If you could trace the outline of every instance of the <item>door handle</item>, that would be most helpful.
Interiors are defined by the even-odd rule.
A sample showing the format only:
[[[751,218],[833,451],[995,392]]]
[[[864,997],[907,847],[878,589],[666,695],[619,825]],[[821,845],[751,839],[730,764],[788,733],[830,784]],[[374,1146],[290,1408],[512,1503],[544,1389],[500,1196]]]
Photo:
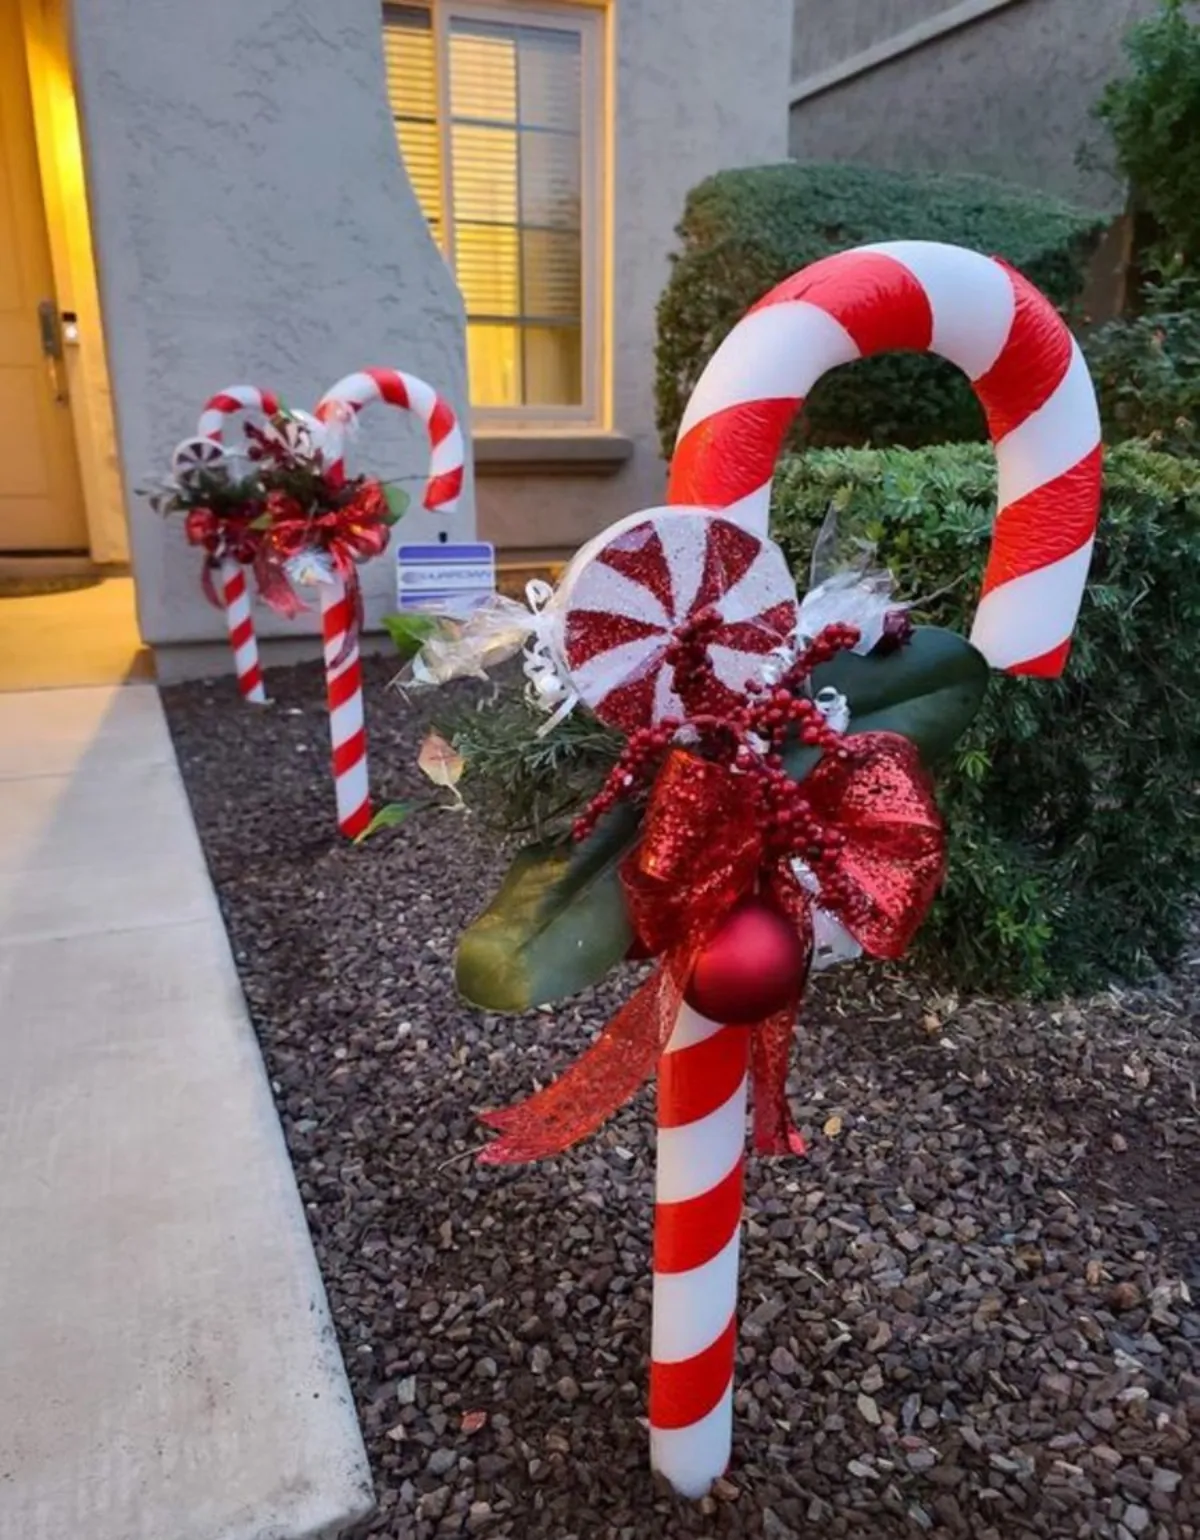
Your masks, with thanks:
[[[63,341],[60,315],[56,302],[46,298],[38,304],[38,319],[42,350],[47,362],[51,376],[56,404],[66,404],[68,399],[63,368]]]

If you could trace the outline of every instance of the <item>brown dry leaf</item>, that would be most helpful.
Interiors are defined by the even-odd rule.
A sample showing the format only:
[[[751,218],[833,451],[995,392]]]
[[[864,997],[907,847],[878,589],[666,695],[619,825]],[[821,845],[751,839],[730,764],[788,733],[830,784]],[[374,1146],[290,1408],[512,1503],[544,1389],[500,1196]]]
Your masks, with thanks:
[[[843,1120],[840,1115],[835,1114],[828,1119],[823,1126],[823,1133],[827,1138],[835,1139],[839,1136],[843,1129]]]
[[[486,1426],[488,1419],[488,1413],[483,1410],[470,1410],[463,1413],[461,1424],[461,1431],[466,1435],[472,1435],[480,1431]]]
[[[418,758],[418,766],[428,779],[436,785],[451,789],[455,788],[463,773],[465,766],[465,760],[448,741],[435,731],[431,731],[423,741]]]

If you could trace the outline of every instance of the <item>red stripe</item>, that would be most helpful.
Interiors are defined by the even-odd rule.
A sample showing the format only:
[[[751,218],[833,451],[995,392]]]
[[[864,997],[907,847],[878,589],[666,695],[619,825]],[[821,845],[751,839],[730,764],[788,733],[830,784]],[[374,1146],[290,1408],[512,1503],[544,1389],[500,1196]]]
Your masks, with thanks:
[[[332,754],[333,768],[335,778],[343,775],[353,768],[365,757],[366,749],[365,729],[360,728],[342,743],[334,745]]]
[[[1097,524],[1102,473],[1102,447],[1098,444],[1095,449],[1068,471],[1003,508],[997,515],[982,590],[984,595],[1004,583],[1036,571],[1076,552],[1094,535]]]
[[[602,549],[596,558],[597,562],[618,572],[640,586],[647,588],[669,614],[674,614],[675,609],[671,570],[664,551],[661,537],[651,521],[646,520],[625,531]]]
[[[355,838],[364,831],[370,822],[371,812],[369,801],[364,800],[357,808],[339,820],[339,831],[348,838]]]
[[[638,727],[649,725],[652,721],[656,696],[656,675],[647,674],[617,686],[596,704],[602,708],[605,721],[629,734]]]
[[[229,633],[231,644],[235,650],[241,648],[253,635],[253,625],[251,619],[247,617],[235,626]]]
[[[564,642],[567,659],[572,669],[578,669],[598,655],[627,643],[653,637],[660,637],[663,649],[668,645],[669,638],[662,626],[628,617],[589,610],[568,610]]]
[[[223,588],[226,605],[233,603],[245,593],[246,585],[244,576],[240,570],[236,569],[224,580]]]
[[[925,289],[911,272],[893,258],[881,253],[850,251],[821,259],[781,283],[753,307],[754,312],[778,303],[803,300],[824,310],[850,334],[863,356],[894,350],[929,351],[933,335],[933,314]]]
[[[336,676],[327,679],[327,695],[329,711],[334,711],[361,692],[362,680],[360,667],[356,664]]]
[[[1072,354],[1072,339],[1056,310],[1039,290],[1015,270],[1001,262],[1012,283],[1016,300],[1014,318],[1008,339],[994,366],[973,384],[985,411],[992,442],[997,442],[1044,405],[1058,387],[1067,372]]]
[[[696,423],[677,444],[670,467],[667,503],[724,509],[767,483],[773,474],[775,462],[788,430],[802,403],[802,397],[761,400],[727,407]]]
[[[749,1044],[748,1029],[724,1027],[702,1041],[662,1056],[658,1069],[658,1127],[677,1128],[707,1116],[726,1103],[737,1089],[746,1071]]]
[[[732,588],[748,571],[762,550],[762,543],[757,537],[724,520],[707,524],[703,575],[693,606],[693,612],[713,604]]]
[[[691,1200],[656,1205],[654,1225],[653,1267],[657,1273],[681,1273],[702,1266],[718,1254],[729,1242],[741,1221],[744,1163],[740,1158],[727,1177],[713,1189]]]
[[[1032,659],[1011,666],[1004,671],[1019,676],[1045,678],[1056,678],[1060,676],[1065,666],[1071,647],[1071,639],[1069,638],[1053,649]]]
[[[273,392],[265,391],[260,392],[264,412],[269,415],[275,415],[279,409],[279,402],[277,397]]]
[[[339,638],[348,628],[352,622],[353,612],[348,597],[344,596],[322,611],[322,623],[323,639],[328,642]]]
[[[238,676],[239,689],[243,695],[248,696],[262,684],[262,673],[260,665],[257,661],[246,671]]]
[[[224,393],[220,393],[210,398],[205,407],[205,411],[217,411],[226,415],[231,415],[243,410],[243,403],[233,396]]]
[[[384,402],[397,407],[408,409],[411,404],[402,379],[396,371],[370,368],[362,372],[374,381]]]
[[[427,425],[432,446],[436,447],[452,432],[456,425],[456,416],[448,403],[438,395]]]
[[[731,648],[736,651],[760,655],[766,655],[788,638],[794,630],[797,622],[798,612],[795,601],[783,601],[750,620],[728,623],[722,626],[713,636],[713,643]]]
[[[426,508],[433,512],[461,496],[464,477],[464,468],[460,466],[452,470],[430,478],[426,487],[424,499]]]
[[[652,1427],[663,1429],[688,1427],[710,1413],[721,1399],[732,1379],[736,1333],[736,1318],[732,1315],[726,1328],[711,1346],[692,1358],[676,1363],[652,1361],[649,1403],[649,1419]]]

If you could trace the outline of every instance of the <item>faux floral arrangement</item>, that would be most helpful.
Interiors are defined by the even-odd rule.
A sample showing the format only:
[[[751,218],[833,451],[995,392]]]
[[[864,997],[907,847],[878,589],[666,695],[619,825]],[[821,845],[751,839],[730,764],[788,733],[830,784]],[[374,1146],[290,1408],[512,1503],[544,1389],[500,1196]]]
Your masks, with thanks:
[[[361,602],[356,565],[384,551],[390,530],[409,506],[407,494],[396,486],[365,475],[346,477],[339,460],[325,454],[322,425],[307,416],[280,409],[259,423],[245,422],[245,447],[236,451],[213,439],[197,438],[185,441],[174,453],[171,475],[147,494],[152,507],[165,516],[182,516],[186,541],[206,553],[201,582],[207,599],[219,609],[222,602],[214,581],[223,560],[231,559],[253,571],[258,597],[276,612],[291,619],[306,607],[296,589],[338,578],[345,582],[361,624]],[[357,636],[357,628],[347,634],[349,646]]]

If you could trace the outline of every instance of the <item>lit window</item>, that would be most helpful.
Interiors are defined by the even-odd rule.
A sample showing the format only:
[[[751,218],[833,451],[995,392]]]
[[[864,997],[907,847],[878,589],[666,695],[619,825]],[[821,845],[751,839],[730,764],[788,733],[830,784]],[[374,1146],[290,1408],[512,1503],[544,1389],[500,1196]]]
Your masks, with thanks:
[[[471,401],[482,412],[507,419],[595,421],[599,412],[600,164],[599,17],[582,7],[501,6],[433,1],[433,5],[384,5],[384,35],[388,90],[403,162],[433,235],[451,264],[465,301]]]

